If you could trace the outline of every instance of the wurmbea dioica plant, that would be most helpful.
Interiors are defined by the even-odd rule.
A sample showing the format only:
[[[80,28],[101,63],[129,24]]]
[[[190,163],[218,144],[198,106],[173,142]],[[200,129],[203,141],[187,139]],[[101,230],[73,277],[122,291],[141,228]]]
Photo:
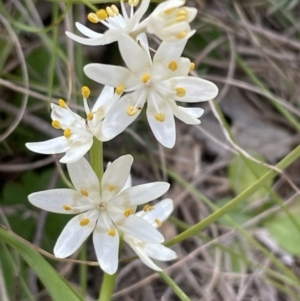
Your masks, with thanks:
[[[175,117],[188,124],[200,124],[199,118],[203,113],[202,108],[181,106],[176,102],[195,103],[212,99],[218,94],[218,89],[212,82],[188,75],[195,65],[187,58],[181,57],[187,41],[194,33],[189,24],[196,16],[196,9],[183,6],[186,1],[180,0],[171,0],[160,3],[151,15],[141,20],[149,5],[150,0],[128,0],[129,13],[125,1],[120,1],[122,16],[115,5],[88,15],[88,20],[94,23],[100,22],[109,28],[104,34],[95,32],[77,22],[76,27],[86,38],[67,32],[67,36],[80,43],[87,45],[104,45],[117,41],[121,55],[127,67],[98,64],[89,64],[84,67],[85,73],[89,78],[106,85],[91,111],[87,101],[90,94],[89,88],[84,86],[82,92],[86,117],[82,117],[71,110],[64,100],[59,100],[58,105],[51,104],[52,125],[57,129],[63,130],[63,136],[46,141],[26,144],[29,149],[42,154],[53,154],[66,153],[59,161],[66,164],[74,189],[55,189],[29,194],[30,202],[41,209],[64,214],[76,214],[65,227],[57,241],[54,250],[55,257],[64,258],[78,250],[87,237],[93,232],[94,247],[100,267],[108,274],[113,274],[117,271],[120,242],[123,238],[147,266],[158,271],[162,270],[151,259],[165,261],[175,259],[176,255],[174,251],[162,245],[164,238],[157,229],[169,216],[173,209],[173,200],[166,199],[154,205],[146,204],[142,211],[135,213],[138,206],[162,196],[170,188],[167,182],[158,182],[129,187],[128,180],[133,159],[131,155],[122,156],[109,165],[103,175],[102,141],[108,141],[124,131],[139,115],[145,105],[148,122],[157,140],[166,147],[170,148],[174,146],[176,139]],[[162,40],[152,59],[150,54],[147,37],[148,33],[154,34]],[[89,150],[90,156],[90,163],[83,157]],[[105,300],[111,299],[111,292],[105,296]]]

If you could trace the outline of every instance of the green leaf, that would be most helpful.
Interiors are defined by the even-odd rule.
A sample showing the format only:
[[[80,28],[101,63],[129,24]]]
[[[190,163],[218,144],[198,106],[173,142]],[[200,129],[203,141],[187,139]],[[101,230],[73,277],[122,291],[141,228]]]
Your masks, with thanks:
[[[84,300],[60,275],[42,256],[27,243],[21,238],[11,232],[7,230],[2,226],[2,229],[0,226],[0,239],[15,249],[35,272],[41,281],[44,285],[51,297],[53,301],[82,301]]]
[[[249,187],[254,183],[268,171],[268,169],[262,165],[245,158],[244,159],[239,156],[235,157],[229,167],[229,177],[230,183],[233,189],[238,196],[241,193]],[[264,197],[268,195],[268,191],[263,187],[271,188],[272,182],[272,178],[264,184],[264,186],[257,190],[248,200],[253,201],[251,200],[256,200]],[[261,156],[254,156],[260,161],[264,162],[264,158]]]

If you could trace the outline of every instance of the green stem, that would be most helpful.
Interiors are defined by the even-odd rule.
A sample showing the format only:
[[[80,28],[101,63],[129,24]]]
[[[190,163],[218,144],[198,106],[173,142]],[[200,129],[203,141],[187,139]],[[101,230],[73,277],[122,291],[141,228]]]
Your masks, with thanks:
[[[181,289],[173,280],[169,275],[162,271],[163,272],[159,272],[160,276],[170,287],[179,298],[180,300],[185,301],[192,301],[189,298]]]
[[[187,230],[174,237],[174,238],[165,243],[169,246],[176,244],[196,234],[203,229],[207,227],[214,222],[235,208],[249,197],[269,180],[274,178],[278,174],[275,170],[270,170],[263,176],[252,185],[245,190],[240,194],[225,205],[217,210],[206,218],[204,219]],[[295,149],[276,165],[277,168],[283,170],[293,162],[300,156],[300,146]],[[168,173],[173,174],[172,171]]]
[[[98,300],[101,301],[109,301],[112,299],[112,295],[114,290],[117,273],[110,275],[106,273],[104,273],[102,283],[100,292]]]
[[[87,265],[83,264],[81,264],[80,267],[80,282],[81,292],[82,296],[86,296],[87,292],[87,273],[88,269]],[[85,242],[82,247],[80,253],[80,260],[85,261],[87,260],[87,249],[86,242]]]

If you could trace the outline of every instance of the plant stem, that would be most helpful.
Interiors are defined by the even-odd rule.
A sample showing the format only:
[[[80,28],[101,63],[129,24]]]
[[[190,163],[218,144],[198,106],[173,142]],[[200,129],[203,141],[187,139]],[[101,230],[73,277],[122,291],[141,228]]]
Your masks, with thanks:
[[[117,274],[117,273],[110,275],[106,273],[104,273],[102,283],[98,300],[101,301],[110,301],[112,297],[112,294],[114,290],[115,285],[115,281]]]
[[[87,293],[87,273],[88,269],[87,265],[83,264],[81,265],[80,266],[80,281],[81,293],[83,297],[85,297]],[[87,260],[87,251],[86,242],[85,242],[82,247],[80,253],[80,260],[85,261]]]

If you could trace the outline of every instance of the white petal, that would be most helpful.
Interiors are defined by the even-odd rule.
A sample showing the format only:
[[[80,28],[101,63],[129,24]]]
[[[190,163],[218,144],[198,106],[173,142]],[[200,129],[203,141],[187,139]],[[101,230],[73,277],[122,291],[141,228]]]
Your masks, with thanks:
[[[94,63],[84,66],[84,72],[86,76],[95,81],[104,85],[113,86],[111,87],[116,87],[120,85],[125,85],[125,89],[135,86],[140,83],[132,74],[129,70],[125,68],[120,66],[107,65],[101,64]]]
[[[59,258],[64,258],[69,256],[75,252],[82,244],[91,233],[94,229],[97,221],[98,213],[94,210],[90,210],[90,211],[82,213],[72,218],[65,227],[59,237],[55,245],[54,250],[54,255]],[[82,220],[87,218],[90,220],[88,224],[84,226],[81,226],[80,223]]]
[[[122,191],[128,188],[132,187],[132,179],[131,175],[129,175],[127,180],[124,186]]]
[[[148,98],[148,106],[146,112],[147,118],[152,131],[157,140],[164,146],[168,148],[172,148],[175,144],[176,136],[176,131],[174,117],[172,110],[170,106],[167,101],[162,100],[159,94],[149,93],[151,97]],[[165,121],[158,121],[155,117],[156,113],[158,113],[156,107],[158,107],[159,113],[163,113],[165,117]],[[156,102],[156,106],[155,105]]]
[[[164,194],[169,188],[171,184],[164,182],[154,182],[152,183],[144,184],[132,187],[122,191],[115,199],[114,197],[113,204],[116,206],[123,207],[127,207],[139,205],[156,199]]]
[[[137,90],[120,98],[109,111],[103,123],[102,131],[104,136],[108,139],[112,139],[113,138],[125,130],[127,126],[128,126],[138,117],[141,112],[145,102],[146,98],[146,90]],[[127,110],[131,107],[135,107],[138,102],[141,102],[137,109],[135,115],[128,115]]]
[[[62,108],[59,106],[55,104],[51,103],[51,107],[52,111],[51,112],[51,116],[52,120],[58,120],[63,126],[63,128],[70,127],[79,127],[84,128],[85,122],[85,120],[80,116],[72,111],[68,108]]]
[[[158,227],[156,220],[157,219],[162,222],[164,222],[170,215],[173,211],[174,207],[172,199],[165,199],[155,204],[153,210],[145,212],[146,211],[140,211],[136,213],[136,216],[138,216],[142,218],[151,224],[155,227]]]
[[[167,10],[181,6],[185,4],[185,0],[174,0],[170,1],[166,1],[162,3],[161,3],[157,6],[153,12],[153,16],[155,16],[155,14],[162,13],[164,13],[165,10]]]
[[[75,23],[75,24],[78,30],[84,35],[90,38],[98,38],[103,36],[103,34],[102,33],[98,33],[92,30],[78,22]]]
[[[148,56],[149,61],[151,62],[152,59],[151,58],[149,47],[148,39],[146,33],[142,33],[137,36],[137,41],[141,46],[147,54]]]
[[[28,196],[30,203],[37,207],[50,212],[66,214],[71,214],[80,213],[92,209],[93,205],[88,202],[85,198],[76,191],[72,189],[52,189],[50,190],[33,193]],[[66,210],[64,207],[65,205],[70,206],[70,210]]]
[[[164,246],[160,244],[146,244],[145,248],[148,255],[152,258],[162,261],[167,261],[176,259],[177,257],[176,253],[171,249]]]
[[[145,243],[135,238],[130,235],[124,235],[124,239],[136,253],[143,262],[146,265],[150,268],[157,271],[162,271],[162,269],[157,266],[150,258],[147,253],[145,247],[142,245],[145,245]]]
[[[152,64],[147,53],[132,37],[125,35],[119,39],[118,43],[120,52],[124,61],[126,65],[130,70],[137,78],[141,77],[145,74],[143,73],[149,72],[150,68],[151,68]]]
[[[26,147],[32,151],[43,154],[55,154],[62,153],[68,150],[69,148],[69,144],[67,139],[63,136],[55,138],[46,141],[40,142],[30,143],[26,143]]]
[[[66,155],[62,157],[59,161],[62,163],[73,163],[77,161],[83,157],[90,149],[93,143],[93,139],[91,138],[89,139],[87,139],[86,143],[83,144],[78,146],[73,147],[66,151]]]
[[[114,237],[107,234],[108,230],[106,225],[101,214],[100,215],[96,227],[93,234],[93,241],[96,254],[99,263],[101,268],[107,273],[111,275],[117,271],[118,263],[119,239],[119,235],[117,229]],[[114,228],[114,226],[110,220],[108,219],[110,229]]]
[[[100,184],[97,176],[93,170],[89,163],[85,158],[82,158],[76,162],[69,164],[67,164],[67,168],[72,182],[76,190],[80,193],[82,189],[86,190],[88,192],[88,196],[92,199],[96,199],[95,200],[99,199],[100,195]]]
[[[128,19],[128,27],[134,27],[140,20],[143,16],[147,10],[150,3],[150,0],[143,0],[138,8],[135,12],[132,18],[131,17],[129,21]]]
[[[123,188],[130,174],[131,167],[133,162],[133,157],[130,155],[125,155],[120,157],[110,164],[109,165],[103,175],[101,183],[102,191],[102,198],[108,201],[114,196],[118,194]],[[110,188],[113,187],[113,189]]]
[[[179,101],[186,102],[196,102],[207,101],[212,99],[216,97],[218,93],[218,89],[216,85],[209,81],[202,79],[194,77],[189,76],[187,77],[176,77],[168,80],[163,83],[169,85],[169,89],[175,92],[176,88],[185,88],[186,93],[183,97],[179,97],[175,95],[175,99]]]
[[[171,101],[170,100],[170,104],[172,108],[173,112],[174,115],[183,122],[187,124],[193,125],[200,124],[200,120],[194,117],[197,116],[200,112],[200,117],[203,113],[205,111],[200,108],[185,108],[177,105],[175,102]],[[197,110],[192,110],[194,109],[199,109]]]
[[[95,112],[101,107],[109,101],[111,100],[111,99],[114,95],[114,88],[109,86],[104,86],[103,91],[102,89],[101,93],[98,98],[93,107],[92,112]]]
[[[130,215],[129,217],[122,216],[118,214],[113,214],[115,215],[110,215],[113,221],[123,232],[133,236],[146,242],[155,243],[161,243],[165,240],[163,236],[158,230],[145,220],[134,215]]]

